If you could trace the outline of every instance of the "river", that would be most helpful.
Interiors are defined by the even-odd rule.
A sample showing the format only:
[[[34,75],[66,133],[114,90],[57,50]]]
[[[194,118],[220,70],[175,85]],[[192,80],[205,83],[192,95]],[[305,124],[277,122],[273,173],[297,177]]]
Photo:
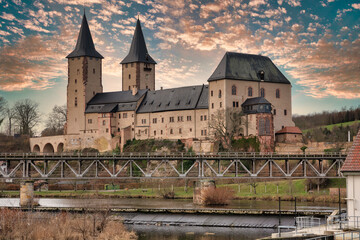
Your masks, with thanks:
[[[269,236],[277,229],[265,228],[217,227],[187,226],[178,226],[150,224],[126,224],[127,228],[136,232],[140,240],[211,240],[215,239],[224,240],[242,240],[254,239]],[[140,199],[136,198],[132,199],[115,198],[103,199],[80,199],[42,198],[38,200],[41,207],[85,207],[94,208],[99,207],[104,208],[131,208],[172,209],[187,209],[204,208],[206,207],[194,205],[190,199]],[[278,201],[240,200],[232,200],[229,205],[213,208],[239,209],[252,209],[273,210],[278,209]],[[339,206],[336,204],[327,203],[297,202],[297,210],[303,210],[332,211]],[[237,217],[246,221],[265,222],[278,222],[277,216],[246,216],[242,215]],[[0,207],[15,207],[19,206],[19,198],[0,198]],[[284,201],[281,204],[281,210],[294,210],[294,202]],[[282,216],[282,225],[294,225],[294,218],[290,216]],[[204,218],[204,216],[194,215],[185,215],[192,218]],[[219,215],[218,219],[225,219],[231,216]]]

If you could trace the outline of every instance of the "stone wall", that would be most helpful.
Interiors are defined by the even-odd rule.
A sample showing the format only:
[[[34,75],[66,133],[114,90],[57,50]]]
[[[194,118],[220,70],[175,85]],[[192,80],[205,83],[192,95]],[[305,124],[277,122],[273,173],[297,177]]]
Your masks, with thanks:
[[[336,148],[340,147],[343,148],[342,152],[347,152],[350,147],[352,146],[352,142],[335,143],[321,142],[311,142],[307,144],[301,143],[276,143],[275,150],[276,152],[281,153],[302,153],[301,149],[300,148],[304,146],[307,146],[306,152],[311,153],[309,152],[318,153],[323,153],[325,149],[329,149]]]

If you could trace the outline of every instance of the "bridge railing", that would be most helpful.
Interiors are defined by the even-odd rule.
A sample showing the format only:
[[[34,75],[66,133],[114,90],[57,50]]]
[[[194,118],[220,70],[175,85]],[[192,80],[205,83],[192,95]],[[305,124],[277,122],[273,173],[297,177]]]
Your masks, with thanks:
[[[341,152],[312,152],[308,153],[290,152],[283,153],[271,152],[229,152],[207,153],[202,153],[186,152],[182,153],[146,152],[128,152],[118,153],[118,154],[109,152],[101,153],[74,153],[70,152],[56,153],[39,153],[33,152],[31,153],[0,153],[0,158],[10,158],[19,157],[23,158],[34,157],[128,157],[140,158],[153,157],[165,157],[169,158],[173,157],[194,158],[215,158],[219,157],[228,158],[234,157],[235,158],[243,157],[250,158],[261,158],[288,157],[292,157],[296,156],[301,158],[302,157],[323,157],[334,158],[338,157],[343,158],[348,154]]]
[[[0,153],[0,158],[15,158],[48,157],[112,157],[123,157],[130,158],[128,157],[141,158],[152,157],[183,158],[239,158],[243,157],[248,158],[267,158],[286,157],[290,158],[295,156],[300,158],[302,157],[307,158],[312,157],[335,158],[344,158],[348,154],[341,152],[312,152],[308,153],[290,152],[283,153],[271,152],[229,152],[207,153],[200,153],[188,152],[180,153],[176,152],[172,153],[156,152],[135,152],[113,153],[109,152],[101,153],[75,153],[71,152],[55,153],[39,153],[34,152],[30,153]]]

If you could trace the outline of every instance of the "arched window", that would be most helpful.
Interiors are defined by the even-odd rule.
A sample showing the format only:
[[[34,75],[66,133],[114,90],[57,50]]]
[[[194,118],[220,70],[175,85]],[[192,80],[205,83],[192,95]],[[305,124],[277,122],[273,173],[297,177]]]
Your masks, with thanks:
[[[237,90],[235,85],[233,85],[232,88],[232,95],[236,95],[236,92]]]
[[[222,94],[221,90],[219,90],[219,94],[218,97],[221,98]]]
[[[260,91],[261,97],[265,97],[265,89],[263,88],[262,87]]]
[[[258,127],[259,131],[259,134],[260,136],[265,135],[265,119],[263,118],[262,117],[259,121],[259,129]]]
[[[266,135],[270,135],[270,120],[267,118],[266,117],[265,123],[265,127]]]
[[[280,89],[276,89],[276,98],[280,98]]]
[[[252,87],[249,87],[248,90],[248,96],[252,96],[253,94]]]

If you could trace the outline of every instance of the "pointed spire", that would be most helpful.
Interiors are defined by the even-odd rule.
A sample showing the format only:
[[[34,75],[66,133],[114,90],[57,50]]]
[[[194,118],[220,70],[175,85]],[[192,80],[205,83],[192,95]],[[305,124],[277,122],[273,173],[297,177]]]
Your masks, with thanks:
[[[140,21],[138,18],[137,22],[129,53],[128,54],[123,60],[121,63],[122,64],[135,62],[139,62],[156,64],[156,63],[153,59],[148,53],[145,41],[141,27]]]
[[[104,58],[101,54],[96,51],[92,38],[91,34],[86,17],[85,12],[85,8],[82,22],[75,50],[68,55],[67,58],[71,58],[75,57],[86,56],[98,58]]]

